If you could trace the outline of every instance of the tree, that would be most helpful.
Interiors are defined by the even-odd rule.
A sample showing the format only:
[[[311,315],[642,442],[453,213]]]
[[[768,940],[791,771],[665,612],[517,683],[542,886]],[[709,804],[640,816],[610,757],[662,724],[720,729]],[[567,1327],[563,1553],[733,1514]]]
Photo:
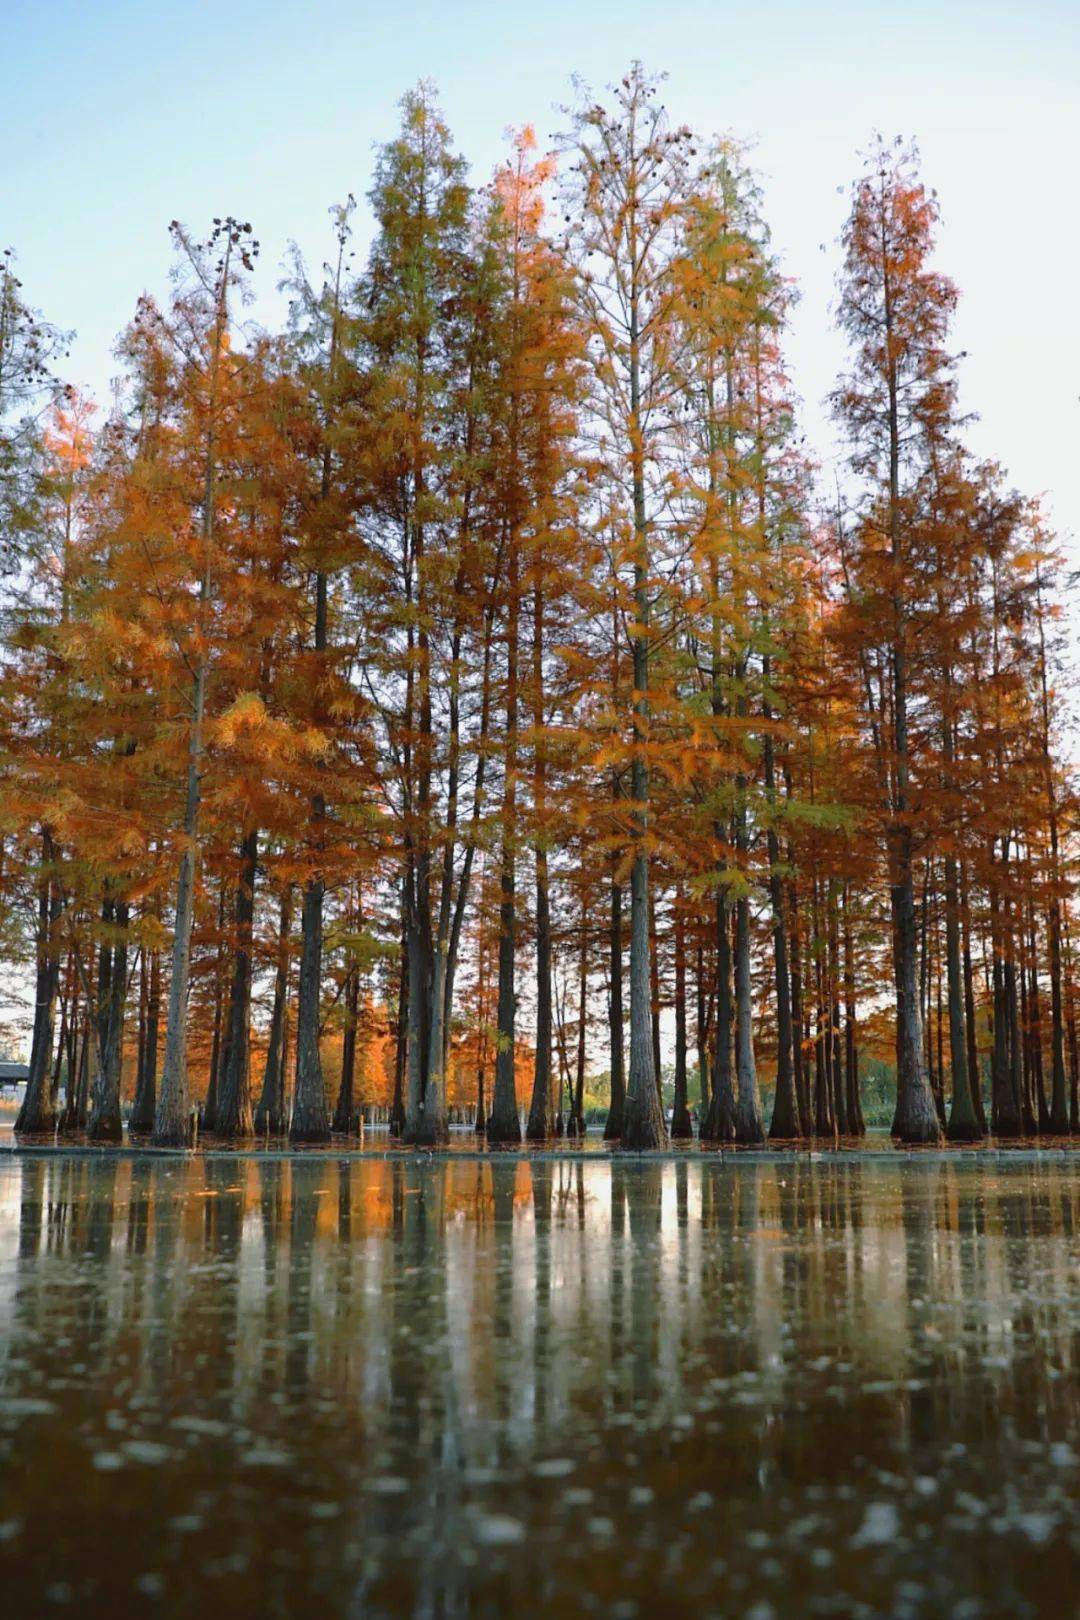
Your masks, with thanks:
[[[570,454],[580,346],[570,318],[570,285],[564,264],[541,234],[544,189],[554,174],[553,159],[532,159],[536,136],[527,128],[515,137],[513,155],[496,175],[494,232],[505,284],[504,304],[497,330],[496,407],[501,418],[497,444],[496,491],[502,533],[504,618],[506,654],[498,1007],[495,1088],[486,1131],[491,1142],[520,1139],[514,1069],[516,904],[515,861],[523,814],[518,807],[521,686],[520,624],[527,577],[533,576],[532,684],[533,819],[537,844],[537,1056],[527,1134],[534,1141],[547,1135],[551,1069],[551,949],[545,805],[548,742],[545,691],[544,615],[564,581],[566,483],[574,462]]]
[[[446,1088],[455,977],[487,791],[488,736],[493,710],[492,657],[497,579],[503,560],[499,526],[485,497],[491,467],[495,360],[493,321],[501,283],[490,244],[475,226],[463,169],[428,85],[404,97],[401,135],[380,154],[372,200],[379,228],[364,283],[364,343],[372,380],[372,431],[378,445],[371,530],[372,554],[365,585],[370,607],[365,628],[367,675],[383,742],[395,764],[389,794],[401,848],[403,929],[407,961],[405,1138],[414,1143],[437,1143],[446,1137]],[[471,795],[464,775],[472,759]]]
[[[614,89],[610,108],[581,96],[567,143],[573,155],[567,190],[568,221],[567,248],[576,269],[581,317],[596,384],[588,409],[588,422],[604,477],[628,508],[627,525],[616,543],[617,568],[632,569],[632,615],[626,625],[633,663],[631,787],[630,1057],[621,1141],[627,1149],[656,1148],[666,1135],[653,1059],[649,943],[649,873],[650,623],[659,570],[658,544],[666,495],[667,429],[676,383],[673,266],[679,253],[681,216],[686,194],[690,131],[672,128],[657,95],[658,86],[637,62]]]
[[[180,225],[173,225],[173,235],[181,255],[181,271],[191,277],[175,306],[171,326],[147,308],[146,316],[178,353],[180,400],[202,484],[191,506],[192,520],[181,538],[198,591],[194,623],[183,627],[188,645],[184,657],[191,670],[190,709],[187,726],[187,764],[179,873],[177,881],[164,1061],[153,1135],[155,1145],[179,1145],[188,1139],[187,1013],[191,936],[199,846],[199,822],[216,564],[219,460],[233,402],[231,384],[235,374],[230,348],[230,299],[242,270],[250,268],[255,249],[250,227],[230,217],[215,224],[206,244],[196,243]]]
[[[318,292],[310,285],[298,254],[294,252],[291,311],[293,348],[301,383],[307,391],[312,432],[306,449],[312,485],[302,519],[303,565],[310,578],[314,608],[306,662],[309,685],[308,724],[316,735],[330,728],[336,670],[330,647],[330,583],[332,574],[356,556],[353,510],[358,498],[351,455],[356,436],[350,406],[357,392],[354,357],[348,351],[349,326],[345,310],[347,255],[353,199],[332,210],[336,252]],[[296,1079],[289,1133],[291,1142],[320,1142],[330,1140],[331,1121],[320,1051],[324,897],[326,885],[327,753],[321,748],[311,792],[306,874],[301,909],[301,944],[296,1033]]]
[[[882,670],[882,702],[870,716],[886,795],[882,807],[888,851],[896,999],[897,1109],[894,1132],[904,1142],[937,1141],[941,1130],[926,1072],[918,987],[918,943],[914,879],[916,836],[914,820],[909,684],[911,623],[918,583],[913,491],[921,472],[926,426],[936,415],[951,408],[953,362],[943,347],[957,292],[946,278],[928,267],[938,206],[916,177],[914,150],[878,144],[854,190],[852,208],[844,233],[844,266],[840,283],[839,320],[853,347],[853,368],[834,394],[834,408],[851,441],[852,471],[866,483],[857,537],[868,657]]]

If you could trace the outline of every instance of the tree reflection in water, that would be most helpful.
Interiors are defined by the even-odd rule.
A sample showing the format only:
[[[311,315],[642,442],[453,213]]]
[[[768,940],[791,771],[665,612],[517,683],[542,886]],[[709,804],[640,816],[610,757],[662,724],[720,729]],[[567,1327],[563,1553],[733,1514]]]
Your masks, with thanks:
[[[186,1161],[25,1155],[0,1164],[0,1550],[9,1613],[26,1616],[77,1603],[83,1615],[280,1614],[406,1615],[591,1614],[1057,1615],[1078,1571],[1080,1252],[1070,1160],[674,1160],[258,1160],[220,1155]]]

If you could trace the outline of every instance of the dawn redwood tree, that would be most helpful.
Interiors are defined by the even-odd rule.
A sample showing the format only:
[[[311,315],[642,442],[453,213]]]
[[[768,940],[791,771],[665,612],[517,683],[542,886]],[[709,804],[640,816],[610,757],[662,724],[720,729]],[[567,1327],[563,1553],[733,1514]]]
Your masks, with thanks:
[[[222,645],[215,664],[212,726],[213,776],[204,795],[204,812],[228,879],[232,917],[227,922],[228,987],[224,996],[213,1114],[202,1126],[225,1138],[244,1138],[253,1132],[250,1074],[250,1024],[255,955],[255,924],[260,855],[265,844],[305,843],[296,815],[310,803],[304,790],[325,767],[326,751],[310,722],[310,699],[299,683],[310,672],[295,651],[304,634],[309,582],[298,565],[300,542],[297,531],[307,470],[297,445],[309,423],[306,401],[278,346],[261,342],[242,357],[242,393],[234,445],[227,463],[231,516],[229,542],[230,584],[220,595]],[[339,702],[340,732],[348,736],[349,705]],[[329,695],[332,684],[324,678],[321,691]]]
[[[839,320],[852,345],[852,368],[833,394],[834,410],[850,441],[852,470],[865,489],[857,536],[865,589],[874,605],[863,604],[865,631],[885,668],[884,707],[873,716],[885,801],[882,808],[888,853],[896,1007],[897,1107],[893,1133],[904,1142],[938,1141],[941,1129],[926,1070],[918,981],[918,933],[915,888],[916,843],[910,680],[912,621],[920,588],[912,491],[922,472],[922,421],[953,393],[953,362],[944,346],[956,295],[954,285],[929,266],[938,206],[917,177],[914,150],[879,142],[854,190],[851,212],[844,230],[844,264],[840,281]]]
[[[385,746],[394,763],[391,798],[400,838],[402,919],[407,963],[405,1139],[431,1145],[447,1138],[446,1086],[456,954],[462,933],[485,794],[486,740],[492,709],[493,537],[483,496],[489,464],[488,403],[492,373],[493,256],[474,224],[463,160],[454,152],[431,86],[422,84],[403,99],[401,133],[380,152],[371,198],[378,230],[361,288],[377,456],[365,627],[368,676]],[[470,820],[460,849],[465,727],[475,750]]]
[[[746,1143],[765,1139],[753,1039],[750,907],[752,847],[759,797],[749,738],[752,692],[767,669],[766,605],[779,595],[775,532],[780,520],[773,494],[775,452],[788,428],[790,412],[767,405],[765,331],[778,325],[782,306],[779,278],[770,260],[755,186],[732,143],[724,142],[707,154],[685,212],[684,247],[677,269],[682,350],[686,520],[692,568],[687,582],[694,647],[708,648],[707,720],[700,687],[691,690],[692,720],[710,746],[698,748],[704,809],[711,813],[718,965],[726,965],[730,913],[734,913],[734,1003],[723,971],[717,980],[719,1063],[727,1062],[726,1030],[733,1025],[735,1042],[734,1093],[730,1110],[722,1071],[703,1128],[705,1138],[733,1135]]]
[[[1054,758],[1061,698],[1054,684],[1051,656],[1056,653],[1060,662],[1060,606],[1051,599],[1050,588],[1061,559],[1036,510],[1033,516],[1031,540],[1035,556],[1033,605],[1037,643],[1039,742],[1043,768],[1045,833],[1048,862],[1047,926],[1051,999],[1051,1097],[1049,1127],[1054,1134],[1065,1135],[1071,1127],[1065,1056],[1065,1005],[1063,987],[1062,914],[1063,870],[1061,841],[1061,801],[1063,797],[1060,767]]]
[[[961,942],[961,865],[965,841],[964,815],[973,795],[964,792],[961,756],[965,695],[958,674],[963,664],[963,635],[970,627],[965,608],[978,555],[979,528],[975,518],[975,494],[960,448],[943,440],[932,444],[925,484],[924,522],[927,554],[933,561],[934,589],[921,634],[923,660],[929,665],[930,699],[940,716],[941,765],[934,798],[935,842],[942,850],[943,892],[950,1065],[952,1095],[946,1134],[953,1141],[977,1140],[986,1133],[973,1096],[978,1077],[969,1072]]]
[[[17,802],[27,825],[45,828],[51,945],[48,954],[59,972],[61,950],[69,959],[65,1022],[73,1028],[75,985],[84,1003],[83,1099],[75,1106],[73,1065],[69,1058],[65,1126],[85,1123],[91,1140],[118,1141],[122,1134],[120,1086],[124,1016],[137,934],[154,911],[152,902],[133,913],[132,896],[153,894],[155,865],[148,825],[158,804],[141,771],[143,745],[156,697],[151,677],[140,686],[131,652],[137,595],[130,590],[124,535],[139,514],[131,499],[143,457],[137,447],[144,428],[157,418],[159,399],[152,387],[142,396],[134,436],[117,420],[91,450],[79,409],[57,414],[52,455],[55,459],[56,529],[40,528],[38,540],[49,560],[12,644],[17,659],[8,672],[32,726],[17,725],[7,739],[16,762]],[[54,1107],[60,1069],[52,1056],[52,1006],[48,995],[38,998],[33,1055],[50,1073],[50,1108]],[[99,959],[96,985],[92,982],[94,951]]]
[[[330,730],[331,688],[339,683],[331,641],[331,581],[356,550],[352,508],[357,498],[354,469],[356,370],[345,303],[352,197],[332,210],[336,251],[317,290],[309,281],[298,253],[294,253],[289,288],[292,294],[290,339],[299,381],[307,396],[311,429],[306,458],[312,487],[304,504],[301,527],[302,563],[310,582],[312,608],[309,641],[304,660],[308,686],[308,724],[316,735]],[[301,948],[296,1020],[296,1070],[289,1134],[291,1142],[326,1142],[331,1136],[331,1119],[320,1048],[326,875],[328,750],[315,760],[307,843],[308,872],[303,885],[301,911]]]
[[[659,85],[636,63],[613,90],[610,105],[590,101],[583,91],[566,144],[572,157],[566,187],[567,249],[577,272],[577,294],[589,358],[595,368],[595,386],[586,409],[587,425],[604,478],[628,509],[624,532],[617,544],[617,568],[632,573],[632,594],[626,624],[633,665],[631,771],[630,1053],[621,1141],[627,1149],[661,1146],[666,1133],[653,1055],[649,929],[650,620],[658,583],[670,441],[669,426],[677,382],[674,264],[680,250],[680,226],[688,189],[689,130],[672,127],[658,96]]]
[[[287,1033],[287,1010],[290,963],[289,949],[293,906],[293,883],[286,879],[281,886],[274,961],[275,970],[271,1014],[265,1063],[259,1098],[254,1111],[253,1125],[257,1135],[284,1136],[288,1122],[285,1092]]]
[[[223,434],[228,417],[235,412],[235,370],[230,341],[231,299],[243,271],[251,269],[256,248],[250,227],[231,217],[216,222],[206,243],[198,243],[177,223],[171,229],[180,254],[180,274],[186,278],[169,317],[155,318],[160,336],[175,351],[183,429],[190,438],[189,476],[194,478],[190,526],[180,539],[189,560],[196,604],[192,619],[181,629],[187,640],[185,660],[191,671],[182,841],[176,892],[164,1059],[153,1134],[154,1145],[182,1145],[188,1134],[187,1030],[192,928],[199,853],[201,781],[204,766],[206,709],[219,546],[217,497]]]
[[[518,808],[521,690],[526,685],[521,660],[523,598],[531,575],[533,618],[531,683],[534,821],[537,844],[537,993],[535,1074],[528,1124],[530,1140],[547,1135],[551,1072],[551,936],[545,818],[547,732],[545,702],[544,598],[567,600],[560,565],[565,548],[566,484],[573,463],[570,454],[579,344],[570,319],[570,286],[564,263],[541,234],[544,209],[543,189],[555,172],[552,158],[534,159],[535,135],[528,127],[515,137],[513,155],[496,174],[494,232],[505,288],[501,318],[497,321],[496,406],[500,420],[495,470],[495,492],[502,534],[505,649],[501,887],[495,1085],[486,1129],[490,1142],[520,1140],[514,1067],[516,1003],[515,964],[516,931],[515,857],[527,813]]]
[[[750,392],[753,403],[752,483],[759,527],[759,576],[762,734],[761,741],[763,803],[759,809],[765,828],[772,934],[773,984],[776,1014],[776,1082],[770,1139],[798,1138],[805,1130],[796,1078],[795,1045],[799,1035],[794,1027],[789,951],[789,916],[781,846],[781,830],[794,809],[781,796],[777,756],[786,747],[783,678],[790,636],[800,617],[801,576],[805,566],[809,478],[805,457],[794,442],[793,396],[784,370],[779,341],[791,295],[775,277],[769,291],[754,324],[750,342]]]
[[[50,453],[43,424],[64,393],[53,368],[66,352],[71,337],[49,323],[27,301],[15,267],[15,254],[9,246],[0,255],[0,615],[1,641],[10,646],[13,633],[28,618],[24,590],[28,578],[45,587],[46,615],[53,620],[61,610],[43,572],[42,534],[55,540],[58,505],[62,514],[66,504],[50,470],[50,460],[64,484],[65,470]],[[36,905],[34,1023],[29,1080],[19,1117],[19,1130],[46,1131],[53,1122],[46,1081],[51,1059],[51,1038],[60,967],[56,958],[58,901],[52,874],[52,834],[47,826],[38,826],[34,842],[40,854]],[[23,864],[2,859],[6,841],[13,828],[6,816],[0,822],[0,939],[15,920],[11,915],[12,894],[7,881]],[[64,437],[59,416],[51,424]],[[35,607],[31,617],[41,618]]]
[[[17,1134],[46,1132],[56,1123],[52,1081],[56,1002],[60,991],[64,900],[55,810],[48,803],[57,785],[53,764],[83,751],[84,739],[72,695],[64,642],[70,622],[76,540],[87,503],[93,441],[91,422],[95,407],[73,393],[52,408],[41,442],[42,455],[33,532],[26,535],[21,563],[25,585],[17,593],[16,615],[9,628],[11,655],[4,682],[10,723],[20,711],[35,716],[28,763],[44,791],[37,803],[41,856],[37,879],[37,925],[33,1032],[26,1089],[14,1127]],[[8,746],[19,748],[14,735],[8,730]]]
[[[516,1085],[515,1031],[517,1006],[516,975],[516,861],[518,788],[521,586],[523,535],[528,497],[523,462],[524,416],[527,410],[523,322],[526,287],[528,236],[534,237],[542,204],[539,191],[546,175],[527,169],[527,142],[519,138],[513,160],[496,175],[493,232],[506,283],[497,362],[503,432],[496,465],[497,495],[504,561],[504,639],[505,643],[503,785],[500,821],[500,891],[494,1088],[486,1123],[488,1141],[497,1144],[517,1143],[521,1138]]]

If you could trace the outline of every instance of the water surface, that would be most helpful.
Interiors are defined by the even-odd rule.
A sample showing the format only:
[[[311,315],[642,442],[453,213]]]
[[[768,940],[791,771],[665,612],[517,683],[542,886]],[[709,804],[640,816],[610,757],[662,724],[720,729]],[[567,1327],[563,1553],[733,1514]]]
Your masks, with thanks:
[[[82,1616],[591,1616],[1059,1616],[1075,1613],[1080,1557],[1080,1199],[1071,1160],[924,1159],[622,1160],[124,1158],[19,1154],[0,1160],[0,1590],[12,1617],[77,1611]]]

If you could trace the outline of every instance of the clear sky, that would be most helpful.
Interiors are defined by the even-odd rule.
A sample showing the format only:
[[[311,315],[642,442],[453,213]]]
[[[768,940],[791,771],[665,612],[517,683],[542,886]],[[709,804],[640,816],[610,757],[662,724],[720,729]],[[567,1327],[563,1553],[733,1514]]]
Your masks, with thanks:
[[[1080,0],[832,0],[549,0],[549,4],[343,0],[0,0],[0,68],[7,156],[0,171],[0,244],[16,247],[28,296],[55,322],[78,329],[70,375],[102,396],[113,368],[109,350],[141,290],[164,291],[169,257],[166,225],[177,216],[199,231],[215,213],[249,217],[263,245],[258,315],[274,319],[276,269],[290,237],[317,263],[328,249],[327,205],[368,188],[373,147],[394,133],[398,96],[421,75],[437,81],[451,129],[481,182],[498,159],[506,126],[532,121],[542,138],[558,128],[574,71],[597,87],[620,75],[633,56],[670,75],[666,98],[676,119],[754,139],[776,247],[804,290],[789,351],[810,437],[827,465],[832,439],[821,405],[843,353],[829,314],[847,186],[872,130],[916,136],[944,211],[939,261],[963,291],[955,341],[964,350],[963,405],[980,413],[973,447],[1000,460],[1026,492],[1045,491],[1059,527],[1080,534],[1077,443],[1080,426],[1080,207]]]

